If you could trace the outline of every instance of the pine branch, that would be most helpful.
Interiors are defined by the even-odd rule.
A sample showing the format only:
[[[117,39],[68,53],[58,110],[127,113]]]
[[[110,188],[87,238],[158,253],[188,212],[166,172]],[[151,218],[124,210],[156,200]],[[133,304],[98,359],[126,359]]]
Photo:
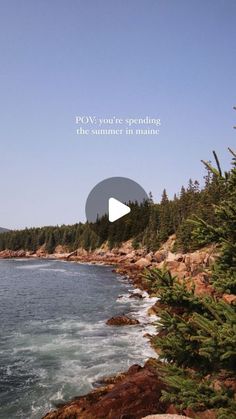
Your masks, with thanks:
[[[218,157],[215,151],[213,151],[213,153],[217,166],[219,173],[219,174],[222,178],[222,172]]]

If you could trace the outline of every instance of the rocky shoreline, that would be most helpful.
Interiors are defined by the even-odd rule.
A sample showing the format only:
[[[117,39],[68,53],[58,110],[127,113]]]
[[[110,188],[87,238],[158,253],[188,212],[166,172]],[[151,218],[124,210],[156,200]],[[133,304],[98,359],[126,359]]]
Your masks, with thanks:
[[[156,373],[156,369],[151,365],[151,361],[148,361],[143,368],[138,365],[133,365],[127,372],[105,379],[99,388],[90,392],[89,394],[74,399],[68,403],[59,406],[57,411],[48,413],[43,419],[62,419],[77,418],[86,419],[105,418],[109,419],[120,418],[141,419],[149,414],[162,413],[166,412],[166,406],[160,402],[161,391],[164,387],[164,385]]]
[[[157,252],[147,252],[143,249],[134,250],[130,241],[126,242],[118,249],[109,250],[105,246],[92,252],[88,252],[83,249],[78,249],[73,252],[69,252],[61,246],[57,247],[55,253],[51,255],[47,254],[43,246],[34,253],[19,251],[15,252],[6,250],[0,253],[0,259],[17,258],[47,258],[82,263],[113,265],[115,271],[126,276],[133,285],[141,290],[148,291],[148,285],[143,276],[143,269],[152,267],[161,268],[165,265],[169,270],[181,280],[191,278],[194,282],[196,295],[212,294],[213,290],[209,282],[208,270],[214,262],[217,255],[217,249],[213,246],[190,253],[174,253],[175,236],[173,235],[168,240]],[[140,419],[151,414],[177,414],[175,407],[165,405],[160,401],[161,391],[165,386],[158,373],[158,360],[149,360],[144,366],[134,365],[125,373],[118,374],[114,377],[104,379],[98,388],[84,396],[78,397],[60,406],[55,410],[46,414],[43,419],[95,419],[99,418],[118,419]],[[109,319],[106,324],[121,326],[138,324],[137,320],[124,315]],[[191,411],[185,411],[186,415],[192,418],[211,419],[215,418],[214,412],[202,412],[197,415]],[[149,314],[158,314],[159,307],[157,303],[149,310]],[[223,299],[230,303],[235,296],[224,294]],[[142,298],[141,293],[134,292],[131,298]]]
[[[87,251],[81,248],[69,253],[65,247],[57,246],[53,254],[49,254],[45,251],[45,247],[41,246],[35,253],[22,250],[15,251],[9,250],[0,251],[0,259],[19,258],[41,258],[61,260],[82,263],[109,265],[113,265],[116,272],[126,276],[138,288],[148,291],[148,286],[142,275],[144,268],[163,268],[165,265],[171,273],[181,279],[187,279],[191,277],[194,281],[196,294],[212,294],[213,290],[209,283],[209,275],[207,272],[211,267],[214,262],[217,255],[217,248],[213,245],[190,253],[175,253],[174,249],[176,236],[172,235],[157,252],[148,252],[143,248],[135,250],[132,246],[132,241],[124,242],[121,247],[110,250],[105,244],[100,248],[93,251]]]

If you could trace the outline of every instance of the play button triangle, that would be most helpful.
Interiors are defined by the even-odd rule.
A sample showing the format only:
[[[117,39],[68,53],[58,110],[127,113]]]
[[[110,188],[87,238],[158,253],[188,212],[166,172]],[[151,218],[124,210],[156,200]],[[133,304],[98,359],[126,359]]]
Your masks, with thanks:
[[[127,214],[131,212],[131,211],[130,207],[124,204],[120,201],[112,197],[110,198],[109,199],[108,205],[109,215],[109,221],[112,222],[113,222],[121,218]]]

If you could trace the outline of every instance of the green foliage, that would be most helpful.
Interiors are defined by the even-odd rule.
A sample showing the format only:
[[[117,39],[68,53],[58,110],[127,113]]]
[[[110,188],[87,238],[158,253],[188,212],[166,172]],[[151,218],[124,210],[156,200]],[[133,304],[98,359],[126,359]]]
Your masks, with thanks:
[[[162,401],[169,403],[173,403],[180,411],[190,408],[197,412],[207,409],[219,409],[218,418],[223,418],[223,414],[228,415],[227,418],[233,418],[236,410],[236,404],[233,398],[232,390],[230,390],[223,387],[217,391],[213,388],[211,380],[204,380],[200,374],[192,370],[186,370],[173,366],[163,366],[162,371],[164,381],[172,390],[171,392],[167,391],[162,391]]]
[[[15,250],[23,249],[33,251],[43,245],[52,253],[57,245],[64,245],[70,252],[82,246],[87,250],[97,247],[106,242],[110,248],[118,247],[123,242],[132,237],[135,248],[143,246],[149,251],[155,251],[172,233],[177,233],[176,248],[185,251],[197,248],[216,239],[216,235],[211,236],[202,233],[202,241],[199,240],[201,232],[196,237],[192,235],[193,227],[187,220],[195,215],[200,219],[204,219],[206,223],[216,225],[215,215],[212,209],[214,204],[219,204],[224,197],[224,182],[219,182],[216,174],[212,174],[209,165],[204,187],[200,190],[199,183],[190,179],[187,188],[182,187],[180,193],[174,196],[174,200],[169,199],[166,190],[163,191],[161,202],[157,204],[153,203],[152,196],[140,206],[134,202],[129,204],[131,208],[131,215],[110,224],[107,216],[99,218],[93,226],[96,235],[92,234],[89,224],[77,224],[70,226],[60,226],[37,228],[8,232],[0,234],[0,250],[8,249]]]
[[[84,225],[80,223],[72,226],[68,226],[62,225],[62,226],[35,228],[21,230],[4,233],[0,235],[0,250],[9,249],[13,250],[17,250],[24,249],[30,251],[36,251],[40,246],[45,245],[46,250],[50,253],[54,251],[56,246],[60,244],[66,247],[70,251],[75,249],[79,247],[84,247],[85,243],[85,232],[88,228],[88,225]]]
[[[236,405],[232,390],[222,387],[216,391],[212,384],[213,377],[222,374],[222,370],[228,376],[235,377],[236,355],[236,315],[235,306],[231,306],[222,300],[219,293],[216,298],[194,296],[194,286],[188,287],[184,281],[180,281],[164,268],[162,271],[154,269],[145,274],[151,289],[159,298],[162,307],[167,307],[160,312],[157,325],[159,333],[153,340],[162,360],[168,363],[162,368],[163,378],[169,389],[163,392],[162,400],[173,404],[181,411],[187,408],[191,408],[195,411],[205,410],[209,408],[217,409],[219,419],[235,417]],[[223,174],[216,154],[214,154],[217,168],[213,168],[209,163],[205,163],[209,173],[207,178],[205,192],[211,190],[212,202],[217,196],[217,191],[223,191],[223,200],[213,207],[212,216],[205,210],[205,217],[196,216],[190,225],[194,230],[193,240],[201,245],[214,241],[219,247],[219,256],[213,268],[212,277],[213,285],[217,291],[236,293],[235,281],[236,277],[236,157],[233,152],[233,169],[228,173]],[[210,180],[210,171],[214,180]],[[182,190],[182,197],[186,192]],[[187,237],[186,231],[183,237]],[[202,198],[206,198],[203,193]]]
[[[173,226],[173,222],[172,218],[173,214],[170,201],[169,201],[166,190],[164,188],[160,205],[159,215],[160,219],[158,233],[159,238],[159,242],[161,243],[167,240],[170,235],[173,234],[174,230]]]
[[[187,285],[185,281],[179,282],[176,277],[172,276],[170,272],[164,267],[162,270],[155,268],[145,271],[144,276],[148,284],[150,290],[154,293],[160,298],[162,303],[167,304],[168,306],[195,307],[198,303],[198,299],[194,295],[194,285],[187,288]]]
[[[204,219],[195,216],[194,220],[192,222],[194,225],[194,234],[195,238],[199,243],[201,245],[208,241],[213,241],[218,244],[220,255],[213,269],[212,278],[214,286],[221,292],[234,293],[236,294],[236,158],[234,153],[230,150],[233,155],[233,159],[232,163],[233,167],[231,171],[223,175],[217,158],[217,164],[218,170],[208,165],[209,169],[218,177],[218,183],[224,186],[224,198],[219,204],[214,206],[214,211],[216,223],[210,223]]]
[[[56,243],[54,235],[54,231],[50,232],[48,238],[46,242],[45,250],[50,254],[52,254],[55,250]]]
[[[197,194],[190,186],[187,191],[182,192],[185,205],[185,215],[184,220],[180,225],[177,231],[177,247],[184,251],[193,250],[215,241],[215,236],[206,236],[200,232],[194,234],[194,225],[188,221],[195,216],[195,219],[202,219],[206,224],[216,226],[217,222],[216,215],[213,207],[223,200],[226,194],[226,190],[225,183],[219,180],[215,173],[211,173],[208,162],[207,164],[207,174],[205,177],[205,187]]]
[[[223,301],[219,301],[210,297],[201,298],[194,295],[194,287],[188,289],[185,283],[181,283],[166,270],[162,271],[154,269],[146,273],[146,277],[150,284],[152,290],[160,299],[161,304],[167,305],[166,309],[160,312],[158,325],[159,333],[153,341],[155,346],[161,351],[160,358],[170,361],[174,361],[177,365],[193,367],[200,366],[205,370],[217,370],[220,368],[231,369],[236,361],[236,320],[235,309]],[[179,307],[183,311],[178,311]]]
[[[43,245],[49,253],[53,253],[57,245],[65,246],[70,252],[80,247],[88,250],[92,250],[102,245],[103,243],[108,242],[110,248],[117,247],[123,242],[133,237],[136,242],[136,247],[139,247],[142,241],[142,236],[140,236],[140,231],[144,230],[149,220],[151,202],[148,200],[140,204],[136,202],[127,203],[131,208],[132,215],[121,219],[114,223],[110,223],[106,215],[97,220],[92,226],[88,223],[83,224],[81,223],[69,226],[61,226],[37,228],[27,229],[9,232],[4,232],[0,234],[0,250],[10,249],[11,250],[18,250],[22,249],[30,251],[34,251],[38,248]]]
[[[158,350],[161,359],[166,363],[163,369],[163,380],[168,386],[168,391],[163,392],[163,400],[174,404],[182,411],[189,406],[196,411],[211,408],[220,408],[218,417],[223,418],[225,414],[233,415],[235,407],[232,391],[224,389],[217,391],[213,390],[211,382],[206,383],[205,376],[211,374],[216,375],[224,371],[233,377],[235,376],[236,354],[236,318],[235,309],[225,302],[215,300],[211,298],[199,298],[194,310],[192,303],[192,296],[190,296],[189,307],[180,314],[176,314],[172,309],[174,306],[168,307],[160,312],[157,326],[159,333],[153,340],[153,344]],[[177,280],[167,278],[166,287],[170,284],[173,292],[175,289],[172,282]],[[195,372],[193,376],[189,377],[190,368]],[[158,294],[162,302],[163,290]]]
[[[165,268],[163,270],[153,269],[144,273],[151,292],[159,297],[161,305],[167,307],[160,312],[157,326],[159,333],[153,340],[153,344],[158,350],[161,359],[168,362],[163,371],[163,378],[168,386],[168,391],[163,392],[163,400],[177,405],[181,411],[188,407],[198,410],[217,407],[219,419],[232,419],[236,408],[231,391],[224,388],[216,392],[210,382],[203,379],[206,374],[219,374],[223,370],[232,376],[235,371],[236,359],[236,317],[235,308],[219,299],[219,292],[236,293],[236,154],[230,150],[233,156],[233,169],[229,172],[223,173],[218,159],[215,153],[216,168],[209,162],[204,162],[207,171],[204,188],[200,189],[198,182],[190,180],[187,188],[182,187],[179,195],[175,195],[171,201],[164,190],[160,204],[154,204],[152,198],[141,205],[130,203],[132,216],[126,217],[111,225],[106,216],[97,220],[92,229],[88,223],[69,226],[62,226],[28,229],[17,231],[0,233],[0,250],[9,249],[15,250],[24,249],[32,251],[43,245],[49,253],[53,252],[59,243],[71,251],[80,247],[91,251],[106,241],[110,248],[118,246],[129,238],[133,237],[133,246],[138,249],[142,245],[148,250],[156,250],[172,233],[177,233],[176,249],[188,251],[213,242],[217,244],[220,256],[213,267],[212,282],[218,294],[217,298],[196,296],[194,286],[188,279],[180,281]],[[139,233],[142,228],[144,233]]]

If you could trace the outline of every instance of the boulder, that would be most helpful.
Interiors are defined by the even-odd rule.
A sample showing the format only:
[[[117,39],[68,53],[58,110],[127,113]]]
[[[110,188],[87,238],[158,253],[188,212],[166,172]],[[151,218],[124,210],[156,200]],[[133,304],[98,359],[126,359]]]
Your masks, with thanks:
[[[173,276],[178,276],[179,278],[183,278],[187,276],[188,276],[188,272],[185,263],[176,261],[177,260],[174,260],[167,263],[166,262],[167,267],[170,271]]]
[[[149,308],[147,312],[148,316],[153,316],[157,314],[157,311],[155,310],[155,306],[153,306]]]
[[[103,259],[108,259],[116,257],[115,256],[115,254],[111,251],[106,252],[104,255],[100,255],[103,256]]]
[[[47,255],[47,253],[45,249],[45,245],[43,245],[37,249],[36,254],[37,257],[43,257]]]
[[[173,253],[169,251],[167,254],[166,261],[166,263],[176,261],[176,255]]]
[[[133,251],[129,253],[124,256],[123,260],[129,260],[127,261],[134,260],[136,255],[134,249]]]
[[[61,245],[57,245],[59,246],[56,246],[54,253],[57,254],[64,254],[68,253],[68,249],[65,247]]]
[[[129,298],[136,299],[143,299],[143,298],[142,294],[138,293],[132,293],[129,297]]]
[[[145,259],[149,261],[150,262],[152,262],[154,254],[155,253],[152,252],[148,253],[145,257]]]
[[[207,253],[204,260],[204,264],[206,267],[210,267],[215,263],[216,257],[211,254],[209,254]]]
[[[140,268],[145,268],[151,266],[151,264],[150,260],[149,260],[145,258],[140,258],[136,263],[135,261],[135,265],[139,267]]]
[[[12,250],[6,250],[8,249],[1,251],[0,254],[0,259],[17,258],[25,257],[26,256],[26,252],[23,250],[14,251]]]
[[[181,253],[177,253],[176,255],[175,253],[175,260],[179,262],[184,262],[185,256],[185,255]]]
[[[77,251],[77,256],[86,257],[88,255],[88,251],[86,251],[86,250],[82,248],[78,248]]]
[[[223,299],[226,303],[231,304],[235,304],[236,302],[236,295],[232,294],[223,294]]]
[[[118,254],[122,256],[122,255],[126,255],[134,251],[132,244],[132,240],[129,240],[123,243],[122,244],[118,249],[116,249]]]
[[[174,246],[176,241],[176,235],[174,234],[172,235],[171,235],[165,243],[161,246],[160,250],[169,251],[173,251]]]
[[[167,414],[171,414],[173,417],[173,415],[177,415],[179,413],[176,407],[172,404],[167,408],[166,412]]]
[[[186,266],[189,271],[191,266],[191,261],[190,254],[186,254],[184,260]]]
[[[115,316],[109,319],[106,323],[107,325],[116,326],[132,325],[136,325],[140,323],[139,322],[137,319],[131,318],[125,315],[120,315],[122,316]]]
[[[35,256],[35,255],[34,251],[26,251],[25,254],[26,257],[30,257]]]
[[[215,257],[211,254],[212,250],[213,249],[209,249],[205,249],[200,251],[199,250],[191,253],[187,253],[185,256],[184,261],[186,265],[188,270],[192,275],[196,275],[197,274],[207,267],[211,266],[215,261]]]
[[[159,269],[163,269],[165,266],[166,264],[164,259],[163,261],[159,263],[153,264],[153,266]]]
[[[214,293],[214,288],[209,284],[208,277],[205,273],[200,273],[194,277],[195,293],[195,295],[201,296],[208,295],[213,295]]]
[[[25,250],[20,250],[16,252],[16,257],[20,257],[19,258],[27,256],[26,255],[26,254]]]
[[[141,367],[135,364],[127,372],[119,376],[118,380],[112,380],[106,385],[95,390],[84,396],[78,397],[67,403],[61,406],[56,410],[48,413],[43,419],[64,419],[68,418],[81,419],[140,419],[150,414],[163,413],[166,409],[166,405],[160,400],[161,392],[165,387],[154,368],[148,367]]]
[[[145,257],[146,253],[145,249],[144,248],[140,248],[142,249],[135,250],[135,253],[137,257]]]
[[[154,256],[154,260],[158,263],[159,263],[165,260],[167,255],[167,252],[165,251],[161,251],[159,250],[155,252]]]

